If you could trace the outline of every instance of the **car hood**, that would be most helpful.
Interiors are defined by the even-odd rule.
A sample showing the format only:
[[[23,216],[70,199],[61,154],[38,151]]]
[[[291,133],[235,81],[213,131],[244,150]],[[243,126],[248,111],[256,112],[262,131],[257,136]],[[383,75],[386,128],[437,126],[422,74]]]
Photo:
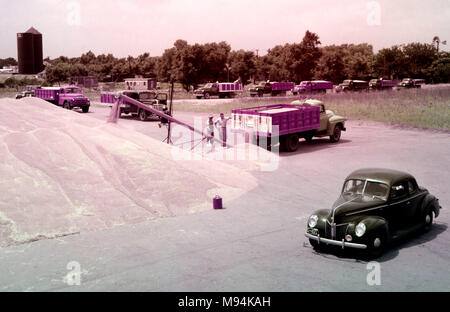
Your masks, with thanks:
[[[339,222],[337,220],[349,215],[357,214],[358,212],[362,212],[368,209],[376,207],[382,205],[386,204],[386,201],[377,198],[373,198],[359,195],[355,196],[347,196],[341,195],[335,202],[332,207],[332,215],[334,211],[335,222]]]

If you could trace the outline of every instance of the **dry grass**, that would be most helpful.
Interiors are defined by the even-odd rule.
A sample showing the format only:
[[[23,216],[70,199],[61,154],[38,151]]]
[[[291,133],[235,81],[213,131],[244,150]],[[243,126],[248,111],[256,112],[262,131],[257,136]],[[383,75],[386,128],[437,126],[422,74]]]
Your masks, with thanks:
[[[435,87],[426,87],[422,89],[408,89],[388,91],[343,94],[329,93],[325,95],[314,95],[313,98],[323,100],[327,108],[338,114],[353,120],[369,120],[393,123],[417,127],[430,128],[445,130],[450,130],[450,85]],[[232,101],[204,101],[200,104],[189,102],[176,102],[174,109],[180,111],[223,113],[231,113],[231,109],[274,104],[289,103],[299,97],[289,97],[239,98]]]

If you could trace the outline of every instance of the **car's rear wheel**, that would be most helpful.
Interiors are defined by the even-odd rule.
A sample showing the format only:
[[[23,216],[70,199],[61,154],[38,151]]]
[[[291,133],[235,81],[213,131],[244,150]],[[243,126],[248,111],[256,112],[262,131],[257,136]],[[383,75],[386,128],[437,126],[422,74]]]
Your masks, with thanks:
[[[428,208],[423,218],[423,230],[424,232],[428,232],[431,230],[433,223],[433,213],[432,209]]]

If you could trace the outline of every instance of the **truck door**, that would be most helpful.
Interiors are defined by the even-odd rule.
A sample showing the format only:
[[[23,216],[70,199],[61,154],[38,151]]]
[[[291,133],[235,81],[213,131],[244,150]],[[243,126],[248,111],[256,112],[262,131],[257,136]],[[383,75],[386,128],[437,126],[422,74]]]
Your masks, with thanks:
[[[325,131],[328,129],[328,125],[329,119],[326,113],[324,105],[320,105],[320,126],[319,131]]]

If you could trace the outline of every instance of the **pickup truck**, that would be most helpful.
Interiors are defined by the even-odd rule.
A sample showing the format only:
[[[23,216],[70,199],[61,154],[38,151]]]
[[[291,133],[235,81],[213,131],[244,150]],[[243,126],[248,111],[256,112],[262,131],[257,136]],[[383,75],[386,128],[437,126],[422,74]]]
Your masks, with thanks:
[[[305,93],[326,93],[327,88],[328,89],[333,89],[333,83],[328,81],[323,81],[318,80],[314,81],[303,81],[292,89],[292,93],[295,95]]]
[[[400,83],[398,86],[398,87],[403,88],[421,88],[421,85],[425,84],[425,80],[424,79],[420,79],[404,78]]]
[[[325,109],[324,103],[318,100],[309,99],[305,101],[295,101],[290,104],[281,104],[232,110],[231,125],[231,131],[237,133],[248,133],[253,137],[253,141],[261,145],[259,142],[265,141],[269,149],[273,142],[279,141],[281,150],[289,152],[293,152],[297,150],[299,146],[299,139],[303,137],[306,141],[310,141],[315,137],[322,137],[329,136],[331,142],[339,142],[342,131],[346,131],[345,124],[346,118],[336,115],[331,111]],[[273,140],[274,137],[278,137],[278,140]],[[277,132],[275,127],[278,127]]]
[[[62,87],[48,87],[36,88],[34,91],[35,97],[40,98],[47,101],[67,109],[72,109],[76,107],[81,108],[83,113],[87,113],[89,111],[90,103],[89,99],[83,95],[81,88],[74,86],[64,86]]]
[[[158,92],[150,91],[129,90],[125,91],[121,91],[117,94],[111,93],[102,93],[100,97],[101,103],[112,104],[116,102],[119,94],[121,94],[125,95],[146,105],[148,105],[157,110],[167,114],[168,110],[167,101],[168,97],[167,93]],[[143,109],[141,109],[135,105],[126,101],[127,100],[121,100],[120,105],[120,115],[125,114],[130,114],[133,116],[138,116],[141,121],[144,121],[151,117],[156,117],[160,119],[160,117],[150,113]]]
[[[262,82],[255,86],[249,89],[250,94],[251,98],[256,96],[263,97],[265,93],[266,94],[270,94],[271,96],[275,96],[279,95],[284,96],[286,95],[287,91],[291,91],[294,87],[296,85],[292,82],[272,82],[268,81],[266,82]]]
[[[359,91],[368,91],[369,89],[369,83],[368,81],[358,80],[344,80],[342,84],[341,83],[337,89],[336,87],[336,92],[340,92]]]
[[[379,79],[373,79],[369,81],[369,88],[372,90],[392,90],[392,88],[397,86],[398,82],[391,80],[380,79],[382,78]]]
[[[195,90],[194,94],[198,100],[202,98],[208,99],[212,96],[218,96],[219,98],[223,98],[227,97],[231,98],[236,96],[236,94],[243,91],[243,86],[239,83],[207,83],[202,87]]]

